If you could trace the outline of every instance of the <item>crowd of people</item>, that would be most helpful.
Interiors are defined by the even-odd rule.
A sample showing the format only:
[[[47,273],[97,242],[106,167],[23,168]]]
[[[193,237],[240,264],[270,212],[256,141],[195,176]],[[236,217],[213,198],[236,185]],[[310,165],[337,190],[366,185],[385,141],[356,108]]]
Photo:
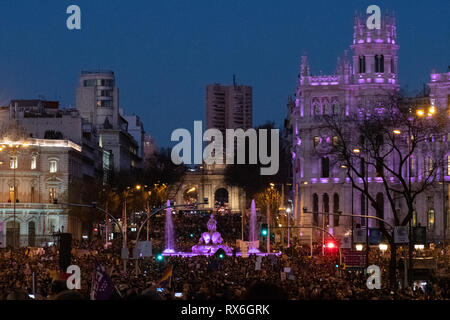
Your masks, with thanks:
[[[337,264],[337,254],[316,255],[310,256],[310,249],[292,239],[290,249],[280,248],[282,254],[263,257],[252,255],[247,257],[237,256],[204,256],[184,257],[178,256],[164,257],[164,261],[158,261],[154,258],[140,259],[136,275],[135,260],[127,260],[125,269],[120,256],[121,239],[116,239],[106,249],[102,238],[91,241],[73,241],[71,263],[80,267],[81,273],[81,290],[67,290],[65,276],[59,269],[58,248],[54,246],[42,249],[21,248],[16,250],[0,249],[0,300],[24,300],[28,299],[57,300],[77,300],[89,299],[95,260],[102,265],[111,278],[115,288],[110,299],[145,299],[158,300],[181,299],[189,300],[222,299],[232,300],[249,299],[331,300],[431,300],[450,299],[450,280],[444,277],[435,277],[428,280],[425,287],[404,288],[398,285],[390,286],[388,280],[388,258],[376,251],[371,252],[370,261],[380,266],[382,273],[382,289],[369,290],[366,285],[367,275],[363,270],[343,270],[341,265]],[[174,225],[178,226],[176,234],[176,246],[179,251],[190,251],[190,247],[196,244],[201,233],[205,231],[208,216],[174,215]],[[232,246],[234,240],[240,238],[240,220],[226,214],[217,218],[219,229],[225,240]],[[164,247],[164,223],[162,219],[156,219],[151,223],[152,231],[153,252],[161,251]],[[169,284],[159,287],[159,281],[170,265],[173,271]],[[448,261],[442,251],[435,249],[435,254],[438,262],[448,266]]]

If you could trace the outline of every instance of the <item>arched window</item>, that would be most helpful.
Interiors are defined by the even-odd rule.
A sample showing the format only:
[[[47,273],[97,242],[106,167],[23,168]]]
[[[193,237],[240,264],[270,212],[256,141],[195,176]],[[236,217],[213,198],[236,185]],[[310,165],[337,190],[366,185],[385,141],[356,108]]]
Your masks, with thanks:
[[[322,178],[328,178],[329,176],[329,158],[327,157],[323,157],[321,160],[322,174]]]
[[[378,73],[383,73],[384,71],[384,56],[382,55],[375,55],[375,72]]]
[[[339,213],[339,196],[336,192],[333,196],[333,213]],[[334,220],[334,227],[340,226],[339,225],[339,221],[340,217],[337,215],[335,215],[333,216]]]
[[[16,221],[17,222],[12,221],[8,221],[6,225],[6,243],[7,247],[18,247],[20,239],[20,223]]]
[[[336,102],[334,102],[333,105],[332,110],[333,108],[333,115],[337,115],[339,112],[339,104]]]
[[[313,223],[316,227],[318,224],[318,211],[319,209],[318,196],[315,192],[313,195]]]
[[[366,71],[365,60],[365,56],[359,56],[359,73],[365,73]]]
[[[321,109],[319,104],[314,104],[313,108],[314,112],[314,116],[315,114],[316,116],[321,114]]]
[[[325,224],[326,226],[329,225],[329,215],[328,213],[330,212],[329,201],[329,197],[327,193],[326,193],[324,194],[323,195],[323,207],[325,215]]]
[[[323,113],[324,115],[328,115],[329,113],[329,107],[328,102],[325,102],[323,105]]]

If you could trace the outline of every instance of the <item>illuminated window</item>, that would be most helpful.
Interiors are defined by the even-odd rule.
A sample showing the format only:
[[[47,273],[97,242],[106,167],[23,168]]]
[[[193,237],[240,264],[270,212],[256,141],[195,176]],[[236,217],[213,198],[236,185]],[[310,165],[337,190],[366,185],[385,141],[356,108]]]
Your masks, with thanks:
[[[11,156],[10,159],[10,168],[13,169],[17,169],[18,167],[18,161],[17,156]]]
[[[435,222],[435,213],[434,209],[429,209],[428,214],[428,221],[427,225],[429,230],[434,230]]]
[[[382,55],[375,55],[375,72],[378,73],[383,73],[384,71],[384,56]]]
[[[35,156],[32,156],[31,161],[31,168],[32,170],[36,169],[37,165],[37,156],[33,155]]]
[[[9,189],[9,202],[13,203],[14,201],[14,186],[10,186]]]
[[[427,167],[428,173],[431,173],[433,170],[433,161],[431,157],[428,157],[427,162]]]
[[[333,146],[337,146],[338,144],[338,137],[337,136],[333,136],[332,140]]]
[[[447,158],[447,175],[450,176],[450,155],[448,155]]]
[[[414,210],[412,214],[412,218],[411,223],[412,223],[412,227],[416,227],[417,225],[417,212]]]
[[[49,188],[49,202],[52,203],[53,203],[54,198],[55,199],[57,199],[57,195],[56,188],[52,187],[53,188]]]
[[[315,136],[313,141],[314,145],[314,147],[317,147],[318,146],[320,142],[320,138],[317,136]]]
[[[50,160],[49,165],[50,163],[50,172],[52,173],[56,173],[58,168],[57,167],[57,161],[55,160]]]

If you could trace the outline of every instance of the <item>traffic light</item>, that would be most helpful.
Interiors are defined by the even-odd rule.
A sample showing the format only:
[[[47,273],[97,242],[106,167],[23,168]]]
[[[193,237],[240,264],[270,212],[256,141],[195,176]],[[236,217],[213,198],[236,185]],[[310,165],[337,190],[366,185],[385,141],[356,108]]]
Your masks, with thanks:
[[[326,241],[324,245],[323,245],[327,251],[331,253],[331,252],[335,252],[338,248],[338,244],[333,240],[329,240],[327,241]]]
[[[264,238],[265,237],[268,235],[268,225],[265,223],[264,222],[261,226],[261,234]]]
[[[335,242],[331,241],[328,241],[326,244],[327,249],[332,250],[336,248],[336,246]]]
[[[215,252],[214,256],[218,257],[220,259],[224,259],[226,255],[226,252],[221,248],[220,248]]]
[[[164,260],[164,256],[160,253],[158,254],[157,254],[156,258],[157,262],[163,262]]]

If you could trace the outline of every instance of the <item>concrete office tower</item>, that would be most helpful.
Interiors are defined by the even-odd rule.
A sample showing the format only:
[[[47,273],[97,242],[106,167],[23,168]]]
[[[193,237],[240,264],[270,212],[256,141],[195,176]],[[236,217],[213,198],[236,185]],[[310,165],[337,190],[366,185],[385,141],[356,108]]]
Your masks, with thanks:
[[[245,130],[252,127],[252,86],[238,85],[235,83],[232,85],[225,86],[218,84],[208,85],[206,89],[206,129],[215,128],[221,130],[225,138],[225,129],[232,129],[241,128]]]
[[[100,146],[105,149],[112,152],[115,171],[128,171],[141,166],[141,158],[138,153],[139,151],[139,145],[133,137],[128,131],[128,121],[121,115],[119,107],[119,90],[116,86],[114,72],[100,70],[98,71],[82,71],[80,76],[79,83],[76,94],[76,107],[82,117],[91,123],[98,132]]]

